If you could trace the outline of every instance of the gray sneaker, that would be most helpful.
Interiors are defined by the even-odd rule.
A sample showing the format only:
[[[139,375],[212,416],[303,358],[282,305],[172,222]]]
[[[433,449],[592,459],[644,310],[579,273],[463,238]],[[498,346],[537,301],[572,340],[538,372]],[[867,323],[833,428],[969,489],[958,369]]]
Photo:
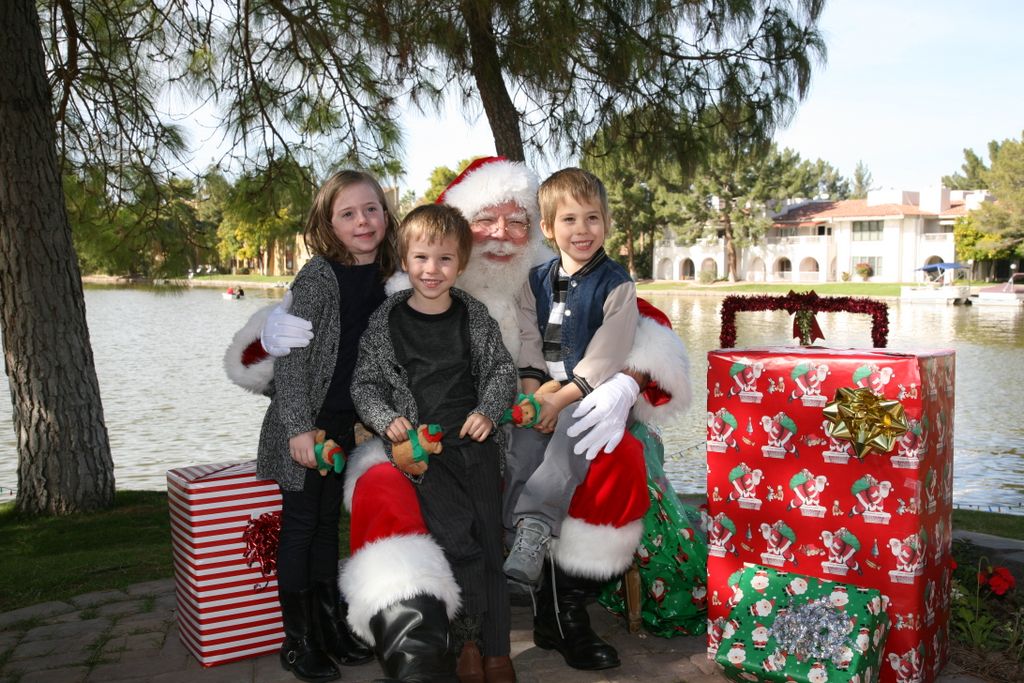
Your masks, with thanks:
[[[535,584],[539,579],[542,571],[548,543],[550,539],[550,528],[548,524],[536,518],[526,517],[518,524],[512,547],[503,567],[504,574],[513,580],[528,584]]]

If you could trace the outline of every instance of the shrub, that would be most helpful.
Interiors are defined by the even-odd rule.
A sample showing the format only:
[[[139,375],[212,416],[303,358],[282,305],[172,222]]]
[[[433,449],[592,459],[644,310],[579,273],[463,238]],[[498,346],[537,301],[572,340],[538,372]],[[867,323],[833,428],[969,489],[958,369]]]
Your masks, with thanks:
[[[714,271],[708,270],[701,270],[699,274],[699,282],[702,284],[712,284],[716,279]]]
[[[848,282],[850,281],[852,276],[850,272],[844,270],[841,274],[841,278],[843,282]]]
[[[861,262],[855,265],[855,271],[857,275],[865,279],[873,275],[873,269],[870,264]]]

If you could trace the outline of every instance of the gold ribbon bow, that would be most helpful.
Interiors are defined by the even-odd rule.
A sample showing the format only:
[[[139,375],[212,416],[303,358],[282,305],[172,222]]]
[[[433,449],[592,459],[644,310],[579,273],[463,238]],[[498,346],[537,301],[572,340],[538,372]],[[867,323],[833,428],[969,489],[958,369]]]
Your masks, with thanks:
[[[833,401],[824,407],[823,412],[830,424],[826,426],[826,433],[833,438],[851,441],[858,459],[873,451],[883,454],[891,451],[900,437],[908,431],[909,427],[902,404],[896,400],[887,400],[876,395],[867,387],[854,389],[839,387]]]

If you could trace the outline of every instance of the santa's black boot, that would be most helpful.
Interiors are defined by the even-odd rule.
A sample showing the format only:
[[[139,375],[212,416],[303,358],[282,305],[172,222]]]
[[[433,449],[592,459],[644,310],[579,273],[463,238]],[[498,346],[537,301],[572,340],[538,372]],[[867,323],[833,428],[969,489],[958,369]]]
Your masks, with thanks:
[[[356,638],[349,628],[347,622],[348,605],[341,596],[335,580],[313,581],[313,598],[315,607],[318,611],[321,641],[324,650],[338,666],[354,666],[369,662],[374,656],[369,647]]]
[[[537,594],[534,627],[534,642],[540,648],[558,650],[570,667],[583,670],[599,670],[618,667],[620,663],[616,650],[593,631],[586,606],[599,587],[599,582],[569,575],[556,566],[554,573],[554,582],[549,572]]]
[[[458,683],[454,654],[450,652],[448,635],[449,623],[445,605],[440,599],[427,595],[420,595],[396,603],[371,617],[369,627],[375,641],[375,650],[385,675],[385,681],[401,681],[407,683]]]
[[[296,591],[279,591],[279,599],[281,607],[285,639],[280,652],[280,660],[282,667],[300,680],[310,683],[318,683],[340,679],[340,672],[322,648],[319,642],[316,613],[313,607],[312,590]]]

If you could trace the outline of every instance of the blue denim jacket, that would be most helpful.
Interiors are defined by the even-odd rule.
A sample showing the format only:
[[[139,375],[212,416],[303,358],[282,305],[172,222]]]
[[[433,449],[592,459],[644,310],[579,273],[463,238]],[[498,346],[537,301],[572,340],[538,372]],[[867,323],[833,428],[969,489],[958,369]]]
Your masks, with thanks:
[[[568,377],[572,380],[574,367],[582,359],[593,336],[604,320],[604,304],[610,292],[624,283],[632,281],[629,274],[623,267],[611,259],[602,249],[581,269],[569,278],[569,287],[566,295],[565,316],[562,322],[562,355]],[[536,301],[537,322],[542,338],[548,323],[560,264],[560,257],[556,257],[550,261],[530,269],[528,280]],[[581,387],[587,394],[592,387]]]

